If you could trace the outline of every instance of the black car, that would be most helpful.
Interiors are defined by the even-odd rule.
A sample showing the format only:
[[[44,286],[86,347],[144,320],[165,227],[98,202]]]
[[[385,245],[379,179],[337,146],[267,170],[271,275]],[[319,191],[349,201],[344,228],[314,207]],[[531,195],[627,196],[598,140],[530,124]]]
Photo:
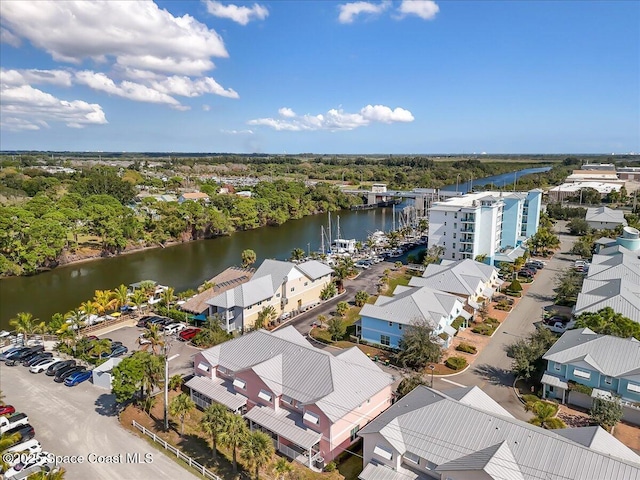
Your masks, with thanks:
[[[27,350],[31,347],[19,347],[14,350],[9,351],[6,353],[2,355],[2,360],[11,360],[22,352]]]
[[[53,380],[57,383],[63,383],[65,379],[75,372],[86,370],[86,367],[77,365],[67,369],[67,368],[63,369],[56,374]]]
[[[39,346],[29,347],[25,350],[21,351],[15,355],[12,355],[11,359],[8,360],[4,363],[11,366],[16,365],[21,362],[27,357],[32,355],[36,355],[44,351],[44,346],[40,345]]]
[[[143,316],[137,323],[137,327],[142,328],[146,327],[147,326],[147,322],[153,318],[152,316]]]
[[[18,433],[20,437],[15,444],[21,443],[25,441],[33,439],[35,436],[35,431],[34,427],[29,424],[25,424],[6,431],[4,434],[7,438],[16,433]]]
[[[45,358],[54,356],[52,352],[42,352],[28,357],[22,360],[22,365],[25,366],[29,367],[36,363],[38,361]]]
[[[49,376],[55,376],[57,372],[64,368],[73,366],[77,365],[75,360],[64,360],[66,361],[61,361],[54,364],[48,367],[46,371],[46,375]]]

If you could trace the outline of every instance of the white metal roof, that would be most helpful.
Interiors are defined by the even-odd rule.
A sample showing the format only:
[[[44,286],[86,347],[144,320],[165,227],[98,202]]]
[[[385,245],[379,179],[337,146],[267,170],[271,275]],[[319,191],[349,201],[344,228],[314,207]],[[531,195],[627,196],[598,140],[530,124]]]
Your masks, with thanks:
[[[315,445],[320,441],[322,434],[310,429],[304,425],[301,414],[280,408],[277,412],[267,407],[259,406],[255,406],[244,415],[244,418],[252,421],[270,430],[304,448],[309,449]]]

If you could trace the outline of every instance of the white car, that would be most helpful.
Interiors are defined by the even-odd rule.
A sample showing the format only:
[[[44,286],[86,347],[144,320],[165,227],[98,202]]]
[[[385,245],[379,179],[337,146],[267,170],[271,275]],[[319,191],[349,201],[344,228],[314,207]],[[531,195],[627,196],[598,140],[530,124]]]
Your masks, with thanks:
[[[30,367],[30,372],[35,374],[40,373],[46,370],[50,366],[62,360],[61,358],[57,357],[50,357],[39,361],[35,364]]]
[[[139,345],[151,344],[151,340],[150,340],[147,338],[145,338],[145,333],[143,333],[139,335],[139,337],[138,341]]]
[[[4,474],[4,479],[9,479],[14,478],[18,476],[23,472],[29,470],[33,470],[32,473],[39,470],[37,467],[42,467],[50,463],[53,456],[48,452],[40,452],[27,462],[25,463],[18,463],[14,465],[8,470]]]
[[[42,447],[39,441],[35,439],[30,440],[26,441],[13,446],[7,449],[4,453],[21,453],[34,454],[42,452]]]
[[[187,326],[181,323],[173,323],[164,327],[164,332],[168,334],[172,334],[177,333],[185,329],[186,327]]]

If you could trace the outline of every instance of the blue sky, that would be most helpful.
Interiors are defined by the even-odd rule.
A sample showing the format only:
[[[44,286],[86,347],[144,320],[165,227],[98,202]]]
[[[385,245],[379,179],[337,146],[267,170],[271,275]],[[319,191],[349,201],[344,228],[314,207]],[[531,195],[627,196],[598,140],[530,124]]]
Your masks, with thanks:
[[[244,2],[200,1],[136,1],[74,2],[3,0],[0,4],[1,32],[0,148],[46,150],[304,153],[620,153],[640,151],[640,1],[470,1],[390,0],[379,2],[287,1]]]

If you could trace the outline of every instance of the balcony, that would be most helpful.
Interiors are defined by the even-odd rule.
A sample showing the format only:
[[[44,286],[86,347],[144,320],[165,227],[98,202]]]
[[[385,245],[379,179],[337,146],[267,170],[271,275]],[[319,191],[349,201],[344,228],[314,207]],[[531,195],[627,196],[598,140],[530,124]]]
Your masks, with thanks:
[[[460,241],[460,243],[467,244],[473,244],[474,242],[473,238],[462,238]]]
[[[475,216],[462,216],[461,218],[461,222],[464,223],[475,223]]]
[[[464,232],[471,232],[471,233],[475,232],[475,227],[472,225],[466,225],[459,231]]]
[[[464,253],[469,253],[473,252],[473,248],[469,247],[462,247],[457,251]]]

